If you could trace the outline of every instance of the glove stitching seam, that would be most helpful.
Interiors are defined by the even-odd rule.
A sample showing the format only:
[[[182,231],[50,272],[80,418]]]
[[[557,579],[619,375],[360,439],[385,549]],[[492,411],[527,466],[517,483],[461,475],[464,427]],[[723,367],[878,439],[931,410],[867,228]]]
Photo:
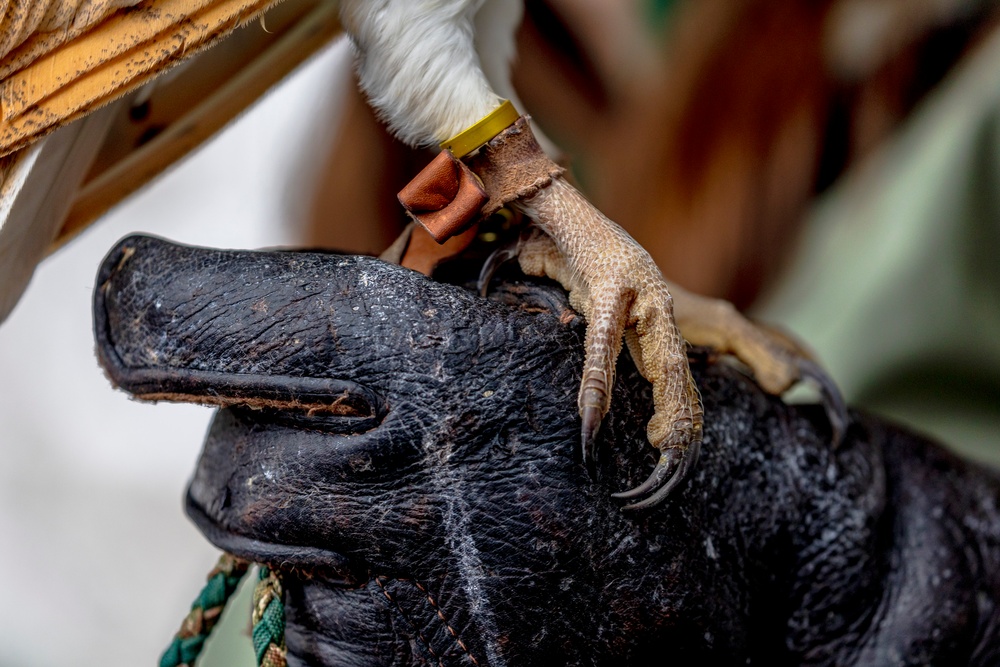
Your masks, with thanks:
[[[424,595],[427,601],[436,612],[438,616],[454,639],[459,647],[463,650],[472,664],[478,667],[479,663],[469,650],[464,642],[456,631],[450,624],[443,612],[425,587],[415,580],[410,580],[413,585]]]

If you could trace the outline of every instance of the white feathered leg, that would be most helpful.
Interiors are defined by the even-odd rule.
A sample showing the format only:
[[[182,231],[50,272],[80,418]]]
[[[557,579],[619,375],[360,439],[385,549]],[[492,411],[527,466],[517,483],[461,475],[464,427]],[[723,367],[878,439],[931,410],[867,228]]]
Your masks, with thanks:
[[[519,0],[341,0],[341,12],[345,27],[352,37],[358,56],[359,81],[370,102],[395,135],[411,146],[433,146],[457,134],[489,113],[504,99],[509,99],[519,111],[525,111],[511,83],[510,68],[516,53],[515,33],[523,17],[523,3]],[[555,145],[535,127],[535,134],[546,153],[555,158],[560,153]]]
[[[396,136],[412,146],[433,146],[457,134],[496,108],[502,100],[491,87],[481,66],[475,43],[474,19],[484,0],[341,0],[341,14],[345,29],[350,33],[357,52],[359,81],[371,104]]]

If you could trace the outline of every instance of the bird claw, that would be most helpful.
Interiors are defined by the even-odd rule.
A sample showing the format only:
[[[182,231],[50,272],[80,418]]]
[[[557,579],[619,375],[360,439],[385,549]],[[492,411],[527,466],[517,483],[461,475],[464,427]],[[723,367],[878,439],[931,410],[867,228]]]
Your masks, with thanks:
[[[697,437],[687,447],[662,449],[660,457],[653,471],[643,483],[633,489],[611,495],[617,499],[628,500],[646,495],[643,500],[622,506],[624,510],[641,510],[656,506],[664,500],[686,477],[691,468],[696,464],[700,454],[701,438]]]
[[[591,479],[597,481],[598,477],[597,460],[597,437],[605,412],[602,408],[607,391],[591,386],[589,392],[585,386],[581,393],[581,443],[582,459]],[[520,239],[495,249],[483,263],[477,283],[477,288],[481,296],[487,296],[490,283],[497,270],[511,260],[517,259],[522,248],[522,243]],[[528,239],[533,238],[529,232]]]
[[[518,205],[543,230],[521,236],[516,252],[522,269],[527,275],[544,276],[557,280],[569,291],[570,304],[587,319],[584,368],[578,402],[581,419],[581,444],[583,461],[592,478],[597,478],[597,437],[601,422],[609,407],[617,360],[625,341],[640,373],[653,385],[654,414],[647,428],[648,441],[661,452],[660,464],[644,488],[651,496],[635,504],[635,508],[650,507],[663,500],[693,466],[701,433],[702,412],[699,395],[688,366],[685,343],[674,321],[672,302],[665,280],[649,255],[620,228],[597,211],[581,195],[559,178]]]
[[[592,480],[597,481],[598,477],[597,470],[597,435],[604,415],[597,406],[586,406],[581,413],[581,441],[583,462]]]
[[[847,406],[839,389],[830,376],[817,364],[813,361],[805,358],[799,358],[797,363],[801,380],[809,381],[815,385],[819,390],[823,405],[831,430],[831,441],[833,446],[837,447],[843,439],[850,421]]]
[[[557,279],[569,290],[571,303],[588,320],[587,357],[579,396],[582,460],[592,480],[597,480],[597,434],[609,406],[616,359],[624,339],[641,374],[653,382],[655,411],[649,430],[649,440],[661,453],[653,473],[640,486],[612,496],[624,500],[645,497],[622,508],[630,510],[646,509],[661,503],[683,480],[697,462],[702,438],[700,397],[687,368],[684,340],[671,334],[670,297],[655,285],[644,294],[624,283],[604,280],[612,272],[598,273],[585,280],[549,236],[534,228],[514,242],[497,250],[484,262],[478,286],[484,292],[497,268],[516,257],[525,273]],[[725,302],[696,296],[671,286],[678,312],[684,313],[680,331],[689,339],[723,353],[731,353],[744,362],[766,391],[778,396],[797,382],[806,381],[818,387],[830,423],[834,447],[842,440],[849,421],[846,405],[835,383],[793,339],[750,321]]]
[[[480,296],[485,297],[487,296],[490,283],[497,270],[506,263],[518,257],[518,252],[519,242],[515,242],[502,246],[493,251],[487,258],[481,268],[477,283],[477,288]]]

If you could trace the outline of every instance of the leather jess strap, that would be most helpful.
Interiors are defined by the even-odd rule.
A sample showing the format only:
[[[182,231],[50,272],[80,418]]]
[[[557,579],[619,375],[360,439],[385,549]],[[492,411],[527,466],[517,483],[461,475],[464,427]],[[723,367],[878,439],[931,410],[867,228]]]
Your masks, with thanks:
[[[467,229],[475,223],[492,215],[504,206],[516,200],[530,196],[547,185],[564,170],[545,155],[531,131],[528,116],[522,116],[463,161],[458,159],[448,150],[444,150],[399,193],[398,198],[409,215],[426,229],[439,244]]]
[[[398,199],[411,217],[422,225],[439,244],[471,226],[479,217],[480,210],[489,201],[489,197],[476,175],[447,149],[440,153],[409,183],[398,193]]]

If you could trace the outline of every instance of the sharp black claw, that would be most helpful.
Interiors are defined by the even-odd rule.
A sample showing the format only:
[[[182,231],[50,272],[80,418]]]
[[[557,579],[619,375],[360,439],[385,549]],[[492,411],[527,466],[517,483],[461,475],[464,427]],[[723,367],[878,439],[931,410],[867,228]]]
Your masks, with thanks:
[[[823,399],[824,406],[831,429],[833,447],[838,446],[843,439],[850,421],[847,406],[839,389],[830,376],[815,363],[807,360],[800,360],[799,365],[799,370],[802,378],[811,380],[819,389]]]
[[[638,510],[650,508],[659,504],[685,479],[688,473],[695,465],[700,455],[700,438],[695,438],[687,448],[671,448],[663,451],[652,473],[642,484],[630,490],[612,495],[612,497],[620,499],[631,499],[650,493],[645,499],[623,506],[622,510]]]
[[[596,407],[588,406],[583,409],[582,417],[581,440],[583,461],[592,480],[597,482],[597,436],[602,420],[601,411]]]
[[[668,450],[662,453],[654,469],[647,479],[638,486],[629,490],[613,494],[612,497],[619,499],[632,499],[643,495],[659,487],[664,477],[669,473],[671,465],[671,460],[667,454],[673,450]]]
[[[495,272],[504,264],[509,261],[516,258],[518,253],[518,243],[516,242],[511,244],[498,248],[487,258],[482,267],[477,283],[477,287],[481,296],[487,296],[489,285]]]

